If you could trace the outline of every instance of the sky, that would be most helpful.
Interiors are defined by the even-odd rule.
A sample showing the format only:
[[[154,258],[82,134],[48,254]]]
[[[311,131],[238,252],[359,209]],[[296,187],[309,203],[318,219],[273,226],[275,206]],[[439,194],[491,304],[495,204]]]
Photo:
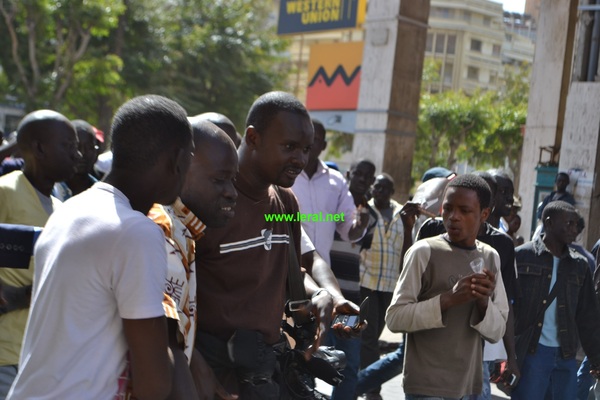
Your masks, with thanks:
[[[499,2],[503,4],[504,11],[519,12],[521,13],[524,12],[525,0],[495,0],[493,1]]]

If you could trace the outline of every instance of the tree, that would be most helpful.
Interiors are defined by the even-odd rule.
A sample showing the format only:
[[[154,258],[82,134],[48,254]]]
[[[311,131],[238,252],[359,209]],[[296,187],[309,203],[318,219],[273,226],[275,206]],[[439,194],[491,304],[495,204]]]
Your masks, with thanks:
[[[173,25],[168,29],[173,29],[173,34],[168,44],[170,48],[168,64],[161,88],[166,94],[181,103],[191,115],[209,111],[220,112],[230,117],[238,127],[243,126],[248,107],[259,95],[275,88],[283,89],[288,72],[284,67],[283,51],[288,43],[276,36],[274,26],[269,28],[268,19],[271,3],[267,0],[220,0],[208,2],[200,0],[181,1],[180,6],[172,10]]]
[[[117,23],[118,17],[124,8],[121,0],[97,0],[93,1],[75,0],[64,0],[60,2],[48,0],[0,0],[0,64],[10,83],[9,90],[10,94],[22,99],[29,110],[42,107],[59,109],[63,102],[65,94],[72,83],[78,64],[85,56],[92,38],[107,36]]]

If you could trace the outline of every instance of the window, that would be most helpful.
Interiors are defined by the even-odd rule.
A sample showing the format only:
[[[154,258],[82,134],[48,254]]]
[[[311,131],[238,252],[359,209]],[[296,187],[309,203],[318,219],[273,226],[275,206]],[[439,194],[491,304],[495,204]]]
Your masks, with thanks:
[[[471,20],[471,12],[469,11],[464,11],[463,14],[463,20],[467,22],[470,22]]]
[[[444,85],[452,85],[453,77],[453,64],[451,63],[446,63],[444,67],[443,80]]]
[[[442,54],[444,53],[444,51],[446,35],[442,34],[441,34],[436,35],[435,53]]]
[[[472,39],[471,42],[471,51],[481,52],[482,50],[482,43],[480,40]]]
[[[432,51],[433,43],[433,35],[432,33],[428,33],[427,35],[426,44],[426,52],[430,52]]]
[[[493,45],[492,54],[495,56],[500,56],[501,52],[501,45],[497,44],[495,44]]]
[[[484,16],[483,19],[483,25],[488,27],[491,26],[491,18],[489,17]]]
[[[479,80],[479,69],[475,67],[469,66],[468,69],[467,74],[467,78],[471,80]]]
[[[431,16],[445,18],[453,18],[454,16],[454,10],[449,8],[441,7],[437,8],[433,8],[431,11]]]
[[[491,85],[495,85],[497,84],[497,80],[498,74],[496,71],[491,71],[490,74],[489,82]]]
[[[449,54],[455,54],[456,42],[456,35],[448,35],[447,38],[447,44],[446,53]]]

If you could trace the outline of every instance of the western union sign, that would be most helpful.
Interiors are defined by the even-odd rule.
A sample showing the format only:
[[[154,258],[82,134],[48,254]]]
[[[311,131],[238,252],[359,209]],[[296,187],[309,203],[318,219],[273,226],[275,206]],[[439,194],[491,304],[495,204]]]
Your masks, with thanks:
[[[345,29],[356,27],[364,22],[366,10],[366,0],[280,0],[280,7],[278,29],[278,34],[294,34],[328,30]]]

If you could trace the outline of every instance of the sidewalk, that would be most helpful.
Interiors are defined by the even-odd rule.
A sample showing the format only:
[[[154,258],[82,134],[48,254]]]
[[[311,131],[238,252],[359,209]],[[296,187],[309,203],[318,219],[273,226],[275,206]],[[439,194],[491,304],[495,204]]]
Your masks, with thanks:
[[[387,382],[382,387],[381,394],[384,400],[405,400],[404,393],[402,386],[402,375],[399,375]],[[395,334],[389,331],[386,326],[381,336],[380,340],[392,343],[400,343],[402,339],[402,334]],[[510,398],[496,388],[495,384],[492,384],[492,400],[508,400]],[[320,392],[330,395],[331,391],[331,387],[323,382],[317,381],[317,386]]]

